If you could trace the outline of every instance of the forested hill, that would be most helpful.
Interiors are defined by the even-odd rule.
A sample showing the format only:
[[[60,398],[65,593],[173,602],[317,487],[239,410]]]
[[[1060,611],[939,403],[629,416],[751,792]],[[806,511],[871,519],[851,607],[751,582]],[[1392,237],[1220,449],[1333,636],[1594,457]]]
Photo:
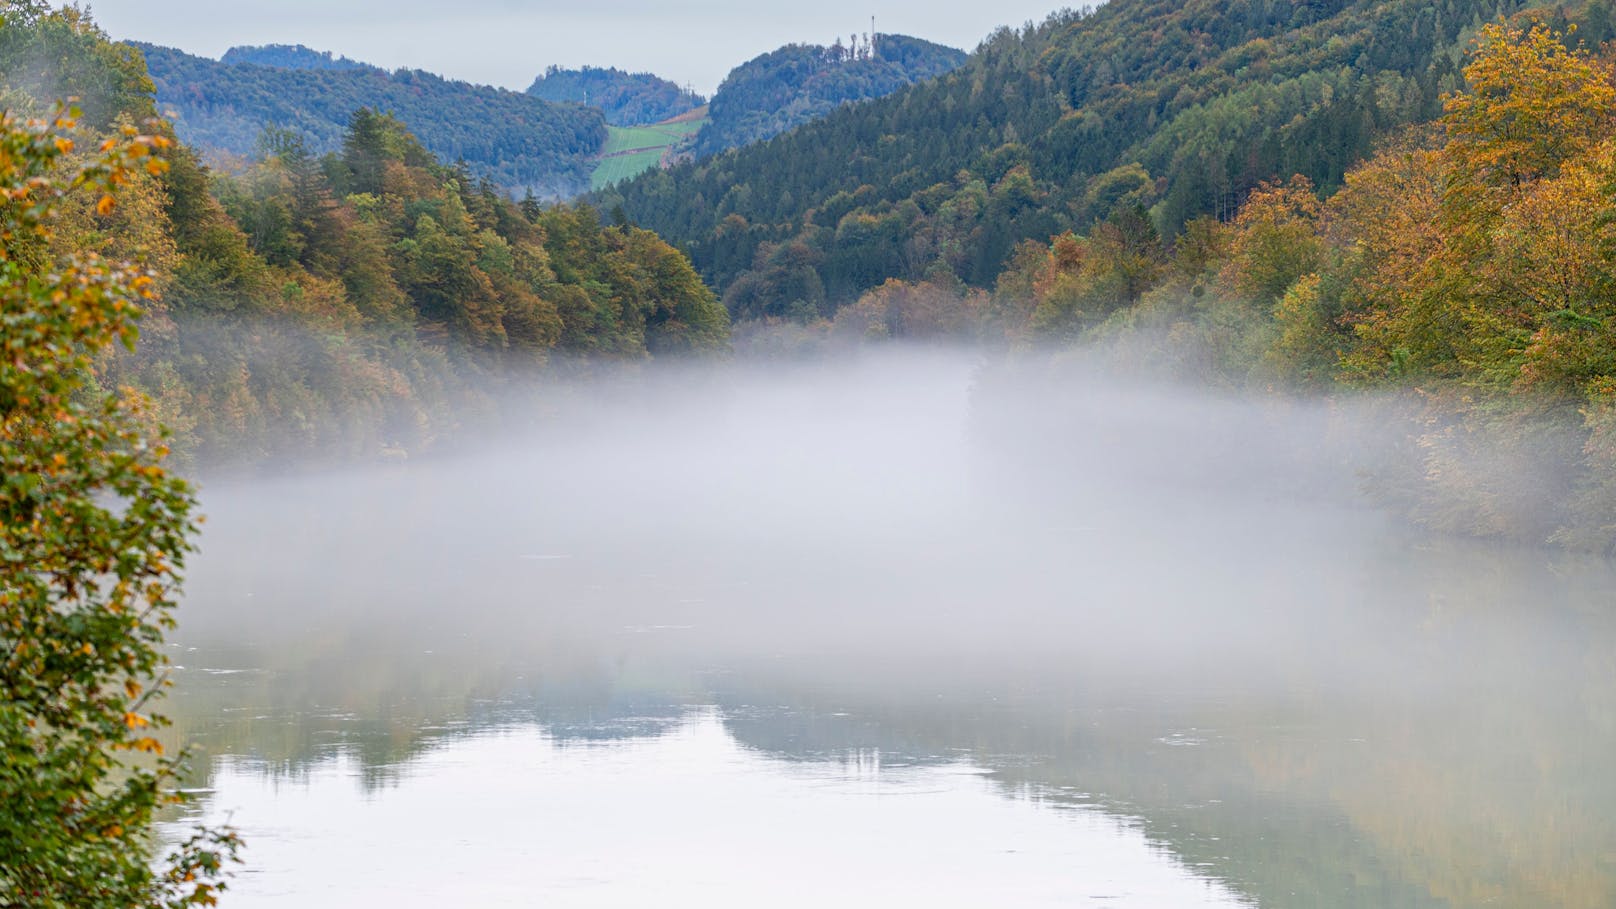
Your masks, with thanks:
[[[294,69],[337,70],[360,69],[379,71],[377,67],[328,52],[314,50],[302,45],[271,44],[258,46],[239,46],[228,49],[221,57],[221,62],[228,64],[249,64]]]
[[[291,67],[287,64],[309,63],[309,54],[271,52],[275,49],[247,50],[246,59],[275,61],[273,65],[222,62],[163,47],[140,45],[156,89],[159,110],[170,113],[180,138],[194,147],[251,156],[267,126],[303,134],[315,154],[338,150],[350,116],[359,108],[388,111],[404,122],[432,154],[447,161],[464,160],[472,173],[518,194],[530,189],[538,196],[568,198],[587,189],[594,158],[606,140],[605,122],[598,111],[572,105],[557,105],[519,92],[449,80],[423,71],[402,69],[392,73],[371,67]]]
[[[107,387],[132,386],[153,397],[149,417],[172,430],[177,451],[203,462],[261,464],[279,456],[365,457],[444,444],[466,425],[496,414],[496,391],[550,391],[541,370],[556,357],[572,364],[695,355],[728,349],[728,323],[721,306],[681,254],[645,230],[604,225],[591,208],[513,202],[493,185],[437,160],[395,117],[362,108],[345,116],[335,152],[317,156],[295,133],[271,132],[257,153],[229,172],[210,171],[182,144],[128,178],[110,207],[84,192],[58,208],[49,256],[96,253],[113,262],[140,261],[158,294],[141,319],[139,345],[96,363],[97,380]],[[156,131],[168,146],[166,126],[154,120],[153,88],[138,51],[106,38],[82,10],[0,5],[0,98],[11,113],[25,116],[49,111],[54,100],[76,95],[83,110],[76,130],[61,139],[73,167],[127,125]],[[39,250],[8,248],[5,255],[50,261]]]
[[[614,126],[632,126],[658,123],[701,106],[706,99],[652,73],[629,73],[613,68],[584,67],[576,70],[566,70],[551,66],[526,90],[529,94],[547,101],[577,103],[600,109],[608,123]]]
[[[844,103],[882,97],[910,84],[947,73],[965,62],[965,52],[904,35],[877,35],[866,42],[844,47],[839,40],[831,46],[792,44],[742,63],[730,72],[712,99],[708,122],[697,137],[695,150],[698,155],[708,155],[770,138],[803,123],[824,116]]]
[[[600,200],[686,249],[737,316],[831,311],[885,280],[949,273],[973,286],[991,286],[1017,242],[1084,228],[1122,210],[1143,206],[1157,231],[1169,239],[1197,214],[1228,216],[1261,181],[1300,173],[1326,193],[1382,137],[1405,124],[1430,120],[1440,112],[1442,94],[1460,88],[1462,53],[1478,25],[1526,5],[1516,0],[1112,0],[1089,13],[1063,13],[1022,31],[999,30],[954,72],[869,103],[845,107],[772,141],[626,182]],[[1579,33],[1589,43],[1603,39],[1598,25]]]

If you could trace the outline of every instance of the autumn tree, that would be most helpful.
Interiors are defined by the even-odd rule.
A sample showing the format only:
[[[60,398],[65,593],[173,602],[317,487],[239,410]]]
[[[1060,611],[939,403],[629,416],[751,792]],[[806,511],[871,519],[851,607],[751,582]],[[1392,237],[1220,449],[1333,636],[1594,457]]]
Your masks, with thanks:
[[[980,333],[988,313],[988,296],[985,292],[968,288],[946,270],[940,269],[930,280],[912,283],[891,278],[881,286],[864,294],[855,304],[839,311],[832,323],[832,336],[845,340],[963,341],[972,339]]]
[[[1392,375],[1451,371],[1458,366],[1456,346],[1463,336],[1462,319],[1449,294],[1448,237],[1441,213],[1448,173],[1447,160],[1443,152],[1406,139],[1386,149],[1347,174],[1344,189],[1329,201],[1331,230],[1335,244],[1345,250],[1345,313],[1358,341],[1344,359],[1348,374],[1360,381],[1376,381]]]
[[[155,866],[149,855],[155,811],[180,799],[174,786],[181,756],[166,754],[152,732],[165,721],[151,710],[162,691],[165,660],[162,649],[192,528],[192,489],[162,467],[167,450],[143,429],[136,393],[101,391],[91,374],[96,358],[114,343],[134,347],[137,317],[152,296],[152,275],[142,267],[87,251],[52,253],[53,218],[75,195],[89,194],[98,217],[110,217],[120,194],[143,172],[160,174],[166,139],[127,128],[86,159],[76,159],[68,114],[47,120],[0,119],[0,769],[0,906],[86,909],[212,905],[237,844],[232,833],[200,830]]]
[[[1256,303],[1270,306],[1276,303],[1298,279],[1318,271],[1324,265],[1324,245],[1318,233],[1322,208],[1309,179],[1296,175],[1284,183],[1265,183],[1252,193],[1234,221],[1230,241],[1227,277],[1236,289]]]
[[[1470,189],[1502,186],[1514,188],[1558,173],[1562,162],[1586,153],[1608,133],[1616,110],[1616,89],[1586,56],[1571,52],[1552,31],[1540,24],[1525,32],[1512,26],[1492,24],[1482,27],[1471,61],[1463,70],[1469,89],[1446,100],[1443,122],[1447,129],[1456,185]]]
[[[1450,173],[1443,206],[1448,237],[1446,300],[1463,315],[1469,371],[1479,381],[1505,387],[1524,381],[1541,386],[1559,384],[1566,391],[1599,370],[1602,325],[1596,313],[1607,294],[1610,261],[1605,254],[1602,222],[1610,206],[1605,191],[1610,156],[1598,154],[1616,126],[1616,90],[1609,73],[1584,54],[1568,50],[1558,35],[1540,24],[1524,30],[1502,24],[1483,28],[1465,73],[1469,88],[1447,100],[1443,122],[1449,140],[1443,149]]]

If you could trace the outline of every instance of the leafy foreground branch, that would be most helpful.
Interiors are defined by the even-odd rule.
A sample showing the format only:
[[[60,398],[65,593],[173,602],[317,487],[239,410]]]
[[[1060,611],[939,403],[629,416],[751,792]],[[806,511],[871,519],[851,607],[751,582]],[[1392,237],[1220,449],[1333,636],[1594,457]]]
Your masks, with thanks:
[[[173,786],[183,755],[168,755],[152,733],[166,721],[150,709],[163,690],[163,634],[173,627],[172,611],[193,525],[194,496],[189,486],[163,469],[166,447],[152,443],[142,424],[142,400],[130,390],[109,392],[94,379],[95,362],[117,342],[132,349],[142,305],[152,297],[152,276],[134,264],[109,262],[92,253],[53,253],[53,218],[78,195],[90,197],[97,219],[111,218],[119,191],[142,173],[161,174],[168,140],[126,127],[89,155],[75,152],[71,115],[60,112],[51,120],[0,119],[0,762],[0,907],[165,907],[214,904],[240,843],[232,831],[200,829],[157,866],[150,859],[155,811],[183,799]]]

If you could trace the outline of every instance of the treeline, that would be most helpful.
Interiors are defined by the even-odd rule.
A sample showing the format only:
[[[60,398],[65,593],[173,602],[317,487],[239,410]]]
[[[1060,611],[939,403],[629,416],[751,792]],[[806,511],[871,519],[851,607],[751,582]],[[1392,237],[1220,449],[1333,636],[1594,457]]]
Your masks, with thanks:
[[[629,73],[613,68],[586,67],[568,71],[552,65],[534,81],[526,93],[547,101],[582,104],[601,110],[607,123],[616,126],[648,125],[660,122],[699,107],[706,102],[700,95],[680,88],[677,84],[649,73]]]
[[[1517,0],[1312,0],[1302,3],[1237,0],[1115,0],[1088,13],[1063,13],[1021,31],[999,30],[958,70],[875,101],[846,107],[769,142],[641,177],[600,195],[600,201],[686,249],[738,318],[827,315],[890,278],[917,280],[944,271],[973,288],[992,288],[1018,242],[1085,230],[1119,212],[1143,206],[1158,232],[1172,238],[1197,216],[1229,217],[1263,181],[1300,172],[1323,192],[1339,186],[1346,170],[1371,152],[1377,139],[1440,114],[1442,95],[1460,88],[1462,51],[1478,25],[1525,5]],[[1578,38],[1593,45],[1604,38],[1610,27],[1589,19]]]
[[[644,229],[602,226],[592,209],[511,202],[493,183],[441,164],[392,116],[361,109],[350,116],[338,151],[318,156],[295,134],[271,131],[259,144],[260,154],[237,175],[211,172],[185,147],[171,153],[166,171],[140,176],[108,211],[87,203],[68,208],[54,232],[57,255],[90,248],[113,260],[139,260],[152,270],[161,301],[146,315],[136,350],[100,364],[101,382],[136,385],[154,396],[151,418],[172,428],[181,451],[200,460],[261,462],[273,456],[316,451],[343,458],[427,446],[492,406],[491,389],[554,357],[627,359],[721,350],[727,346],[728,324],[722,308],[681,254]],[[110,42],[79,10],[9,6],[0,20],[0,81],[10,108],[44,110],[44,97],[75,95],[83,99],[83,147],[155,113],[150,84],[136,52]],[[26,65],[41,58],[52,62],[43,76]]]
[[[1616,82],[1609,48],[1598,57],[1568,49],[1563,14],[1548,9],[1481,27],[1464,71],[1465,89],[1446,97],[1439,119],[1388,138],[1327,196],[1304,174],[1259,184],[1227,223],[1202,215],[1166,243],[1142,202],[1122,207],[1086,230],[1017,245],[991,290],[971,288],[943,267],[921,281],[890,279],[825,322],[752,324],[738,331],[738,344],[756,346],[884,339],[967,339],[1024,348],[1087,349],[1111,368],[1228,388],[1324,392],[1341,399],[1373,389],[1400,452],[1373,465],[1369,491],[1427,525],[1464,533],[1616,551]],[[1598,24],[1603,5],[1582,21]]]
[[[228,49],[220,58],[220,62],[228,65],[247,64],[295,69],[338,70],[357,69],[380,70],[376,67],[328,52],[317,51],[300,44],[296,45],[271,44],[255,46],[236,46]]]
[[[712,99],[708,121],[696,138],[695,153],[702,157],[768,139],[799,125],[827,114],[845,103],[882,97],[910,84],[943,75],[965,62],[965,52],[919,39],[900,35],[878,35],[862,44],[843,46],[839,39],[829,47],[793,44],[759,56],[732,69]]]
[[[554,104],[523,93],[451,80],[423,71],[403,69],[391,73],[372,67],[287,65],[291,62],[308,63],[309,54],[261,49],[245,53],[245,59],[277,62],[221,62],[154,45],[139,45],[155,85],[158,109],[173,116],[178,137],[193,147],[248,158],[258,153],[257,142],[266,128],[288,129],[304,135],[315,154],[338,150],[351,113],[362,106],[399,116],[432,154],[447,161],[464,161],[474,176],[487,179],[515,194],[531,191],[542,198],[570,198],[588,189],[592,160],[606,141],[605,122],[598,111],[573,105]]]

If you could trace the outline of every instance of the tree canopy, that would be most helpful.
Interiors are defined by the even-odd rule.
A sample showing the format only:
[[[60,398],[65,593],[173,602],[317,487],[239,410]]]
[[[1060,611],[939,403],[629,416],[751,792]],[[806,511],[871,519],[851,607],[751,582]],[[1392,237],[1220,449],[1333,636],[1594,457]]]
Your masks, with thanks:
[[[133,261],[104,258],[93,251],[54,252],[53,218],[73,196],[89,196],[96,218],[111,218],[123,189],[142,173],[161,174],[167,138],[126,127],[90,155],[77,150],[71,115],[60,111],[54,118],[23,121],[0,115],[0,443],[0,764],[0,905],[115,909],[213,905],[238,844],[232,832],[201,830],[155,865],[148,853],[156,811],[182,799],[175,787],[181,756],[166,753],[152,732],[165,722],[155,710],[167,661],[161,649],[193,528],[191,488],[163,468],[167,449],[144,424],[142,397],[129,389],[105,390],[98,364],[113,343],[134,347],[137,319],[152,297],[156,278]]]
[[[210,463],[264,463],[277,456],[314,452],[338,459],[444,445],[466,424],[493,419],[504,392],[546,386],[535,371],[556,360],[638,359],[724,351],[728,343],[728,317],[682,255],[643,229],[602,223],[592,210],[513,201],[501,187],[463,165],[444,165],[397,117],[364,107],[346,114],[334,150],[322,153],[294,130],[262,130],[233,173],[213,172],[185,145],[173,145],[163,174],[136,174],[110,216],[70,199],[59,213],[53,248],[64,254],[86,249],[121,258],[144,255],[162,300],[150,304],[140,347],[107,357],[105,379],[151,393],[150,418],[172,429],[178,454]],[[152,97],[122,87],[146,85],[138,54],[122,51],[77,10],[9,12],[0,31],[0,93],[24,109],[40,109],[39,86],[85,98],[87,127],[103,130],[150,115]],[[47,45],[55,62],[48,72],[33,66]]]
[[[702,106],[706,102],[700,95],[685,90],[672,82],[649,73],[628,73],[615,68],[583,67],[572,71],[551,66],[530,85],[526,93],[548,101],[581,104],[601,110],[608,124],[619,126],[655,124]]]
[[[967,57],[962,51],[908,36],[882,34],[847,47],[839,39],[830,47],[794,43],[749,60],[731,70],[712,98],[708,120],[697,137],[694,149],[697,155],[707,155],[766,140],[799,125],[826,115],[846,103],[882,97],[910,84],[939,76],[961,65]]]
[[[1085,232],[1141,205],[1161,236],[1170,240],[1202,214],[1226,222],[1260,184],[1301,174],[1322,194],[1340,188],[1346,172],[1391,134],[1442,115],[1444,95],[1461,87],[1460,59],[1481,24],[1529,5],[1528,0],[1318,0],[1304,4],[1262,0],[1114,0],[1084,13],[1065,12],[1020,30],[1001,29],[982,43],[960,68],[875,100],[839,108],[776,138],[628,181],[600,193],[598,199],[685,249],[739,317],[809,312],[828,316],[889,279],[923,280],[939,266],[974,288],[992,287],[1022,241],[1043,242],[1068,230]],[[1577,37],[1590,43],[1605,38],[1591,18]],[[818,288],[794,274],[811,261]],[[713,124],[721,122],[723,90],[712,104]]]

